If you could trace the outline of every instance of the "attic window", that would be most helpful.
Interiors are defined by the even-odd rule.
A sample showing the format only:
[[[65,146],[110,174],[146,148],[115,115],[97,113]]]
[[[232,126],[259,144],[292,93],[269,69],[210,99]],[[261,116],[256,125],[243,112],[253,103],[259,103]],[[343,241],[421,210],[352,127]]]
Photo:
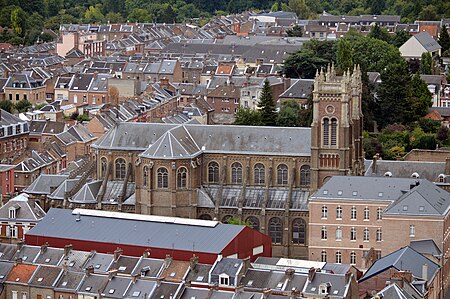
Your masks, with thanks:
[[[324,190],[323,193],[324,195],[328,195],[328,190]]]
[[[51,259],[50,258],[46,258],[48,259],[45,259],[45,263],[49,263]]]
[[[342,190],[338,190],[337,195],[342,196],[343,192]]]
[[[175,277],[176,275],[175,271],[174,273],[173,271],[170,275],[170,277]]]
[[[20,278],[18,278],[20,277],[16,278],[15,282],[16,280],[16,282],[20,281]]]
[[[62,284],[62,286],[67,286],[68,282],[66,281],[65,280]]]
[[[379,192],[378,195],[378,197],[382,197],[383,196],[383,192]]]
[[[94,266],[96,267],[94,268],[98,269],[102,266],[99,264],[98,264]]]
[[[23,257],[22,258],[23,261],[27,260],[27,256],[25,256]]]
[[[403,211],[408,211],[408,206],[406,205],[403,206]]]
[[[89,291],[93,288],[91,286],[87,286],[85,289],[85,291]]]
[[[134,291],[132,295],[132,297],[139,297],[139,296],[141,292],[139,291]]]
[[[75,264],[75,262],[70,262],[69,265],[71,267],[73,267]]]
[[[37,280],[38,282],[42,282],[43,280],[42,276],[41,278],[40,276]]]
[[[281,289],[283,285],[283,282],[280,282],[278,283],[276,288],[279,289]]]
[[[113,294],[115,291],[115,289],[110,289],[109,292],[109,294]]]
[[[419,210],[420,212],[424,212],[424,206],[419,206]]]
[[[353,196],[357,196],[358,192],[357,191],[353,191],[352,194]]]
[[[5,276],[4,275],[0,275],[0,279],[3,279]]]
[[[316,291],[316,287],[312,287],[311,290],[311,291],[315,292],[313,291]]]
[[[121,272],[125,271],[127,267],[125,266],[120,266],[118,269],[118,271],[122,271]]]
[[[247,283],[247,286],[252,286],[254,281],[253,280],[249,280]]]
[[[196,279],[196,281],[202,281],[204,278],[204,276],[198,276]]]
[[[334,290],[333,293],[334,295],[338,294],[339,290]]]

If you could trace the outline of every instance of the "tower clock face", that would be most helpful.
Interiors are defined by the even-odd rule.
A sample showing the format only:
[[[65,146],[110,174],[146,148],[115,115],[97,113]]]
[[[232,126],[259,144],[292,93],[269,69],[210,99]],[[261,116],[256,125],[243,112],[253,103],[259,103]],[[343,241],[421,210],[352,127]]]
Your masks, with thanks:
[[[335,107],[332,105],[327,105],[325,108],[325,112],[329,114],[333,114],[335,111]]]

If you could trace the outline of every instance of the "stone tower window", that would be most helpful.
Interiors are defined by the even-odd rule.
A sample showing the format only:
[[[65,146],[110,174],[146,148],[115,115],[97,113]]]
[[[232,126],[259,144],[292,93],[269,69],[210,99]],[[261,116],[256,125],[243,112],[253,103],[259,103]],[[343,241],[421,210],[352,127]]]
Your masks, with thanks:
[[[337,144],[337,120],[336,118],[332,118],[331,121],[331,146],[336,146]]]
[[[143,169],[143,186],[148,186],[148,180],[149,176],[148,178],[149,173],[148,170],[148,166],[144,166]]]
[[[329,137],[330,125],[328,117],[323,120],[323,146],[328,146],[329,144]]]

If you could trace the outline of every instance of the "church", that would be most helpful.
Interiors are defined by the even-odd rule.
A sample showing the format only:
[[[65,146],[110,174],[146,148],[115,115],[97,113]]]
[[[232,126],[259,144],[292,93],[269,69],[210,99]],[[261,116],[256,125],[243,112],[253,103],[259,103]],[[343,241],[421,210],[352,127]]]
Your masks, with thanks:
[[[336,175],[362,175],[364,170],[362,143],[361,70],[357,68],[340,76],[336,74],[333,66],[316,74],[313,95],[313,121],[310,128],[286,127],[265,127],[183,124],[122,123],[109,131],[91,146],[92,181],[86,181],[81,187],[63,202],[60,207],[75,208],[79,207],[140,213],[145,214],[227,221],[241,221],[270,236],[273,243],[273,255],[308,259],[308,197],[329,178]]]

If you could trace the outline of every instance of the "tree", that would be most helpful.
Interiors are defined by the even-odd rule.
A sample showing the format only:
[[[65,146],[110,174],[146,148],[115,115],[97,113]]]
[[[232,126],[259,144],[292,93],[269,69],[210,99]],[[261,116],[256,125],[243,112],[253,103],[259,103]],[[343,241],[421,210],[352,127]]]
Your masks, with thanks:
[[[418,122],[420,128],[426,133],[437,133],[437,132],[441,126],[441,122],[437,120],[427,119],[420,119]]]
[[[100,23],[104,22],[105,17],[104,16],[102,13],[100,8],[99,5],[95,5],[97,6],[89,6],[89,7],[86,11],[84,17],[85,17],[85,21],[91,23]]]
[[[11,25],[14,32],[17,36],[23,36],[24,32],[25,24],[25,15],[24,11],[20,8],[15,8],[11,13]]]
[[[430,75],[432,74],[433,64],[432,57],[430,53],[429,52],[425,52],[423,53],[422,53],[420,62],[419,73],[422,74]]]
[[[337,62],[337,66],[340,70],[344,71],[348,69],[352,70],[353,64],[353,56],[352,49],[350,44],[345,38],[341,38],[338,42],[337,47],[337,53],[336,58]]]
[[[26,112],[30,109],[32,108],[32,104],[26,99],[23,99],[19,101],[15,104],[15,109],[19,112]]]
[[[395,36],[392,39],[391,37],[390,43],[398,48],[402,46],[406,41],[408,41],[411,36],[410,35],[408,32],[402,30],[402,31],[397,32]]]
[[[246,108],[240,108],[235,114],[235,120],[233,124],[238,125],[260,126],[264,125],[262,118],[261,112],[257,110],[253,110]]]
[[[261,115],[264,125],[268,126],[272,126],[276,125],[276,119],[277,115],[275,111],[275,103],[273,99],[272,90],[269,81],[266,79],[263,86],[258,105],[258,108],[260,108]]]
[[[443,53],[450,49],[450,38],[447,29],[446,25],[444,24],[441,28],[440,35],[438,41],[439,45],[442,47],[441,52]]]
[[[282,104],[279,112],[277,118],[277,126],[288,127],[295,127],[299,126],[300,122],[300,111],[301,111],[300,107],[296,101],[290,100],[291,101],[287,101]]]
[[[308,5],[307,5],[305,0],[289,0],[288,5],[291,11],[292,11],[296,13],[299,19],[309,19],[312,15],[312,13]]]
[[[390,36],[386,29],[380,27],[378,23],[375,23],[374,27],[373,25],[368,35],[369,37],[381,40],[388,42],[391,40]]]
[[[432,105],[432,96],[429,90],[425,81],[421,79],[419,75],[415,74],[412,78],[411,83],[411,87],[410,106],[409,110],[412,110],[414,120],[419,118],[427,114],[429,109]]]
[[[438,17],[437,16],[437,11],[435,6],[433,5],[426,5],[428,6],[424,6],[421,12],[419,13],[418,18],[419,20],[430,21],[436,21]],[[420,2],[422,1],[418,1],[416,2]]]
[[[10,113],[14,110],[14,106],[12,102],[7,100],[3,100],[1,101],[0,102],[0,109],[4,110]]]
[[[449,131],[448,127],[444,126],[440,126],[436,134],[436,139],[442,142],[446,141],[449,137]]]
[[[376,15],[377,15],[381,14],[385,7],[385,1],[383,0],[367,0],[367,5],[370,10],[371,14]]]
[[[305,78],[314,78],[315,74],[318,69],[324,68],[329,64],[336,61],[336,41],[328,41],[310,40],[312,41],[305,42],[300,50],[288,56],[284,64],[284,71],[288,77]]]
[[[406,62],[402,62],[388,65],[381,75],[382,83],[380,83],[378,90],[377,108],[374,114],[374,117],[378,124],[383,128],[390,123],[406,123],[410,121],[410,114],[411,108],[408,100],[410,93],[410,75],[407,68]]]
[[[303,32],[302,27],[296,25],[289,29],[285,31],[289,37],[301,37],[303,36]]]
[[[120,13],[110,12],[105,15],[105,19],[110,23],[114,24],[115,23],[122,23],[124,22],[124,18],[123,17]]]
[[[151,22],[153,19],[149,12],[145,9],[140,8],[136,8],[132,10],[128,16],[128,20],[131,22]]]

